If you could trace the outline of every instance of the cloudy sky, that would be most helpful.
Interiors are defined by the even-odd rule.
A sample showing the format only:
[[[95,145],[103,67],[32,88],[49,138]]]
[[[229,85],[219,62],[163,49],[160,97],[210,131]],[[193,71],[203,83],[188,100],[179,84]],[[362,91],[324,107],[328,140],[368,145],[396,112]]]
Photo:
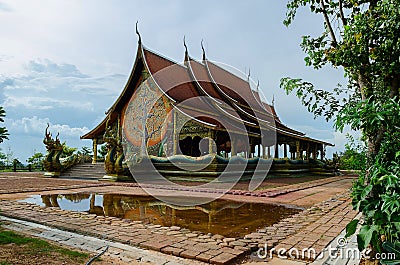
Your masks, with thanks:
[[[344,82],[342,70],[328,68],[317,71],[304,66],[304,55],[299,46],[301,36],[319,34],[322,30],[321,18],[301,11],[294,24],[287,29],[282,23],[285,15],[286,0],[234,1],[189,1],[57,0],[26,1],[22,0],[0,0],[0,91],[0,104],[7,111],[6,124],[11,138],[0,145],[4,152],[9,147],[23,163],[35,151],[46,152],[42,141],[46,124],[50,123],[53,136],[59,131],[61,140],[74,147],[91,146],[91,141],[78,139],[105,117],[104,113],[113,103],[123,89],[134,62],[137,46],[137,36],[135,32],[135,24],[138,20],[143,42],[147,47],[181,63],[184,57],[183,38],[185,34],[191,57],[201,58],[201,40],[203,39],[208,58],[212,60],[226,63],[246,73],[251,68],[251,79],[260,81],[260,89],[270,102],[274,94],[277,112],[284,123],[313,137],[334,143],[337,147],[328,149],[328,153],[343,150],[345,135],[334,132],[332,125],[321,118],[314,120],[294,95],[287,96],[279,86],[280,77],[300,77],[313,82],[321,88],[332,88],[335,84]]]

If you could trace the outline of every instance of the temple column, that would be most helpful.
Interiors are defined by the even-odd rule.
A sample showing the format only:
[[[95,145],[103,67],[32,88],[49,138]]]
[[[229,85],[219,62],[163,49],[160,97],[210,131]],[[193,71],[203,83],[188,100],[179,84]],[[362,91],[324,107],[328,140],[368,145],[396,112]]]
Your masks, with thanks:
[[[175,110],[174,109],[173,116],[173,155],[176,155],[178,150],[178,145],[179,135],[178,137],[176,129],[177,127],[177,115]]]
[[[317,148],[315,144],[312,151],[312,157],[315,161],[317,159],[316,154],[317,152]]]
[[[234,143],[235,144],[234,138],[232,136],[231,143],[231,157],[232,157],[236,155],[235,151],[236,153],[235,147]]]
[[[287,144],[284,144],[284,157],[287,158],[288,158],[287,153]]]
[[[93,141],[93,155],[92,164],[96,164],[97,162],[97,138],[94,138]]]
[[[258,157],[261,157],[261,153],[262,145],[260,145],[262,144],[258,145]]]
[[[269,159],[271,157],[271,153],[270,146],[267,147],[267,153]]]
[[[300,141],[296,141],[296,159],[300,159],[301,158],[300,153]]]
[[[172,225],[176,225],[176,210],[173,208],[172,207],[171,214],[171,219]]]
[[[214,153],[213,146],[213,132],[210,128],[209,131],[208,135],[209,141],[209,154],[213,154]]]
[[[140,220],[144,220],[146,217],[145,207],[143,206],[139,206],[139,214]]]
[[[279,147],[278,143],[275,144],[274,156],[275,158],[279,158],[279,149],[278,151]]]

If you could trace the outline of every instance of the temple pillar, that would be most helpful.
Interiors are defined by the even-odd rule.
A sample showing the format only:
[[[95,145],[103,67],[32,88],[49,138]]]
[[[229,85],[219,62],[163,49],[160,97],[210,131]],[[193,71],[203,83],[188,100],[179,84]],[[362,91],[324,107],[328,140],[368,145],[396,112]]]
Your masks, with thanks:
[[[296,159],[300,159],[301,158],[300,151],[300,141],[296,141]]]
[[[258,145],[258,157],[261,157],[261,153],[262,145],[260,145],[262,144]]]
[[[274,156],[274,158],[279,158],[279,146],[277,142],[275,145]]]
[[[235,156],[236,155],[235,151],[236,153],[235,146],[235,142],[233,136],[232,137],[232,138],[230,142],[231,142],[230,146],[231,144],[231,157]]]
[[[317,158],[317,153],[316,155],[317,151],[317,147],[315,144],[312,150],[312,157],[315,161]]]
[[[97,138],[94,138],[93,141],[93,155],[92,164],[96,164],[97,162]]]
[[[175,110],[173,112],[173,155],[176,155],[178,150],[178,147],[179,135],[177,135],[177,114]]]
[[[287,151],[287,144],[284,144],[284,157],[287,158],[288,158]]]
[[[213,132],[210,128],[209,131],[208,135],[209,141],[209,149],[208,147],[209,154],[213,154],[214,153],[213,146]]]
[[[269,159],[271,157],[271,153],[270,146],[267,147],[267,153]]]
[[[172,214],[171,219],[172,225],[176,225],[176,211],[173,207],[172,209],[171,216]]]
[[[145,207],[143,206],[139,206],[139,216],[140,220],[144,220],[146,217]]]

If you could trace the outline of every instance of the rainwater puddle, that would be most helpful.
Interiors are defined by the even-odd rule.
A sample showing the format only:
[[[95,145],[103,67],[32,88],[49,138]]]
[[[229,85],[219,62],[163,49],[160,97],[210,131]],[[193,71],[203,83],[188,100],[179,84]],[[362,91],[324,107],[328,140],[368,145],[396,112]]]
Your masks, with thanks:
[[[178,206],[169,204],[150,196],[142,196],[111,194],[101,194],[75,193],[74,194],[52,195],[34,195],[21,201],[48,207],[58,207],[64,210],[87,212],[93,214],[105,216],[109,216],[165,226],[177,226],[188,229],[192,231],[200,231],[204,233],[208,233],[219,234],[228,237],[242,237],[245,235],[278,222],[282,219],[290,216],[302,210],[295,208],[291,208],[283,206],[263,203],[245,203],[219,199],[206,204],[195,206]]]

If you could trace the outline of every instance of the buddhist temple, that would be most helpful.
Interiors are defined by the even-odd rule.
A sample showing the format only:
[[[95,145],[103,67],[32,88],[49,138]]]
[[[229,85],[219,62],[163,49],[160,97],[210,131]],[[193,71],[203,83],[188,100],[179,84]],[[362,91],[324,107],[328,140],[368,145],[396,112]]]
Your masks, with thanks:
[[[249,78],[243,78],[208,59],[202,44],[203,54],[201,61],[190,56],[185,42],[184,63],[177,63],[145,47],[138,32],[139,38],[136,59],[128,80],[119,97],[107,112],[103,121],[80,139],[92,139],[94,155],[93,163],[97,163],[97,146],[106,143],[108,152],[105,161],[105,169],[108,176],[123,176],[128,174],[127,164],[137,164],[145,158],[155,165],[156,169],[164,175],[185,175],[196,176],[201,175],[215,177],[222,171],[226,171],[230,162],[242,165],[241,169],[233,167],[228,170],[234,175],[241,170],[244,175],[252,173],[260,162],[270,165],[264,169],[265,176],[269,172],[283,173],[287,172],[291,173],[315,171],[323,172],[325,147],[333,144],[308,137],[303,133],[284,125],[277,115],[274,104],[268,104],[262,98],[259,92],[259,86],[253,89]]]

